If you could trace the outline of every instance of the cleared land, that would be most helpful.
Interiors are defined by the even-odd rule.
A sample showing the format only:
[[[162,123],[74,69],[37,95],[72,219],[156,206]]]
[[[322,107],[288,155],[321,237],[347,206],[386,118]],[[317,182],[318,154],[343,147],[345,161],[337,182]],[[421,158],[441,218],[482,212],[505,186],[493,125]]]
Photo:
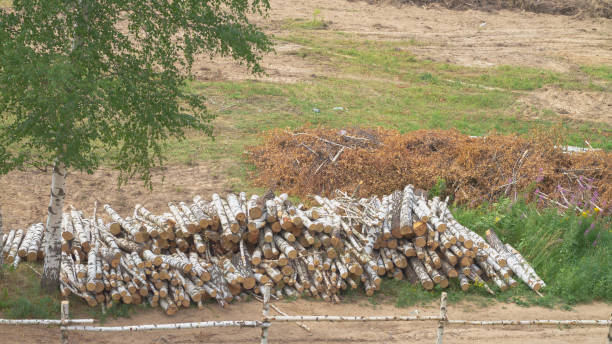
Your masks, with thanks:
[[[255,21],[276,37],[278,54],[264,58],[268,76],[253,77],[246,74],[243,68],[223,59],[201,60],[195,68],[199,79],[191,85],[193,90],[209,95],[210,110],[216,112],[216,143],[194,133],[183,143],[170,143],[168,168],[156,172],[155,190],[151,194],[135,180],[117,192],[113,170],[101,170],[90,176],[74,173],[68,177],[68,204],[90,210],[95,200],[111,203],[122,214],[132,213],[131,205],[138,202],[155,211],[164,208],[167,201],[188,199],[198,192],[203,195],[232,189],[253,190],[246,179],[251,168],[242,157],[245,146],[259,142],[258,132],[275,127],[328,126],[379,126],[406,131],[422,128],[455,128],[471,135],[481,135],[491,131],[525,134],[531,129],[557,127],[567,132],[567,144],[584,145],[585,138],[595,147],[612,149],[612,25],[611,19],[579,19],[571,17],[504,11],[493,13],[468,10],[460,12],[437,8],[427,9],[412,6],[398,7],[340,0],[313,1],[273,0],[270,18]],[[376,325],[313,324],[313,336],[309,337],[293,324],[278,325],[271,332],[271,340],[294,342],[403,342],[420,339],[431,340],[434,334],[433,324],[425,331],[399,322]],[[49,173],[26,171],[0,177],[0,198],[6,227],[23,227],[35,221],[43,221],[48,201]],[[522,343],[537,340],[543,343],[602,343],[606,329],[580,328],[457,328],[447,331],[454,344],[475,342]],[[458,318],[559,318],[607,319],[611,305],[602,303],[577,306],[572,312],[534,307],[523,308],[513,304],[498,304],[481,307],[482,299],[477,299],[467,308],[451,305],[449,315]],[[253,342],[258,334],[252,330],[209,330],[203,331],[152,332],[147,334],[74,335],[75,342],[123,343],[126,339],[136,343]],[[260,318],[259,303],[251,302],[232,306],[224,311],[213,305],[206,311],[189,310],[169,319],[156,311],[138,311],[129,319],[111,320],[109,324]],[[413,308],[399,309],[390,304],[371,305],[385,300],[357,298],[354,302],[335,305],[319,302],[299,301],[280,305],[291,314],[353,313],[392,314],[408,313]],[[57,331],[44,328],[24,328],[0,327],[0,336],[8,342],[43,343],[59,338]],[[435,301],[428,310],[436,313]]]

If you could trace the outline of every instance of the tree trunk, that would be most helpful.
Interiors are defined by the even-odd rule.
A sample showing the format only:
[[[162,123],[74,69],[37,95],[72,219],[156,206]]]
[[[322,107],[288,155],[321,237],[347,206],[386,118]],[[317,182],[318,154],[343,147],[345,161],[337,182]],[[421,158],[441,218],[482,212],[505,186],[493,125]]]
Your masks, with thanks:
[[[65,197],[65,190],[66,168],[62,162],[56,161],[53,170],[50,200],[46,228],[46,233],[44,262],[43,273],[41,280],[41,288],[47,292],[55,292],[59,287],[59,282],[61,250],[61,229],[63,205]]]
[[[4,243],[0,242],[0,280],[3,280],[4,275],[3,271],[4,257],[3,248],[3,244]],[[3,226],[2,215],[1,208],[0,210],[0,234],[3,233]]]

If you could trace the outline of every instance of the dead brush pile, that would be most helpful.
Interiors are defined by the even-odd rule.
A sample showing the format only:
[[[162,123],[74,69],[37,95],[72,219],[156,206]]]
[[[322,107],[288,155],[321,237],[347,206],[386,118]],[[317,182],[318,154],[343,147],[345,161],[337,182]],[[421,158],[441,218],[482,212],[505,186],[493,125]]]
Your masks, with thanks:
[[[292,131],[277,129],[265,134],[263,144],[249,148],[249,158],[257,167],[255,178],[257,185],[303,196],[314,194],[330,195],[336,189],[351,193],[358,189],[361,197],[379,194],[387,194],[408,184],[428,190],[435,187],[440,194],[452,196],[455,203],[474,205],[501,197],[524,197],[564,208],[578,207],[580,211],[593,211],[610,213],[612,196],[612,154],[602,151],[583,153],[568,153],[559,147],[559,135],[540,133],[534,133],[531,139],[516,136],[492,135],[484,137],[470,137],[453,130],[421,130],[403,134],[393,130],[381,129],[319,129]]]

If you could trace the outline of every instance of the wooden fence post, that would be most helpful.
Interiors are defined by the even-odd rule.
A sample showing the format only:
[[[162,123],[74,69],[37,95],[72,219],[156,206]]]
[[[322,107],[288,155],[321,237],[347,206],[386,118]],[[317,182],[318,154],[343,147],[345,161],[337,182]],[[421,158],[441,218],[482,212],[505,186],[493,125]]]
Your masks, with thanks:
[[[67,325],[67,321],[69,318],[69,301],[65,300],[61,302],[61,326],[60,324],[61,342],[62,344],[66,344],[68,343],[67,332],[63,327]]]
[[[447,293],[443,292],[441,296],[440,309],[440,317],[443,318],[439,321],[437,335],[437,339],[436,344],[442,344],[443,342],[443,336],[445,324],[447,321],[447,309],[446,305],[447,301]]]
[[[610,317],[610,322],[608,335],[607,340],[607,344],[612,344],[612,313]]]
[[[269,314],[269,310],[270,290],[270,286],[266,284],[262,287],[263,299],[263,305],[262,310],[263,320],[261,336],[261,344],[268,344],[268,328],[271,324],[267,321]]]

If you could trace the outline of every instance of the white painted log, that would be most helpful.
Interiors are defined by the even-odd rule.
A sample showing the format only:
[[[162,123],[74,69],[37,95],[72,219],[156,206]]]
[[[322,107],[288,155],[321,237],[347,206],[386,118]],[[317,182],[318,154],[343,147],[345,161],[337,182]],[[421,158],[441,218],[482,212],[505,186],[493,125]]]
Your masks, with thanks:
[[[612,344],[612,312],[610,315],[610,324],[607,326],[610,326],[610,328],[608,328],[608,344]]]
[[[0,325],[61,325],[63,320],[57,319],[0,319]],[[65,324],[89,324],[94,323],[94,319],[68,319]]]
[[[436,344],[442,344],[443,342],[444,327],[448,319],[447,316],[447,310],[446,306],[447,302],[447,294],[446,292],[442,292],[440,304],[440,318],[443,319],[439,321],[437,331],[437,337]]]
[[[508,325],[553,325],[557,326],[562,325],[569,325],[592,326],[608,326],[612,324],[612,320],[492,320],[484,321],[462,320],[448,320],[448,324],[471,325],[479,326]]]
[[[152,324],[144,325],[122,326],[67,326],[63,327],[64,330],[69,331],[105,332],[128,332],[145,331],[160,330],[183,329],[205,328],[216,327],[264,327],[263,323],[259,321],[240,321],[218,321],[196,322],[185,323],[163,324]]]
[[[316,315],[314,316],[269,316],[265,319],[268,321],[287,322],[302,321],[318,321],[341,322],[357,322],[380,321],[438,321],[443,319],[439,316],[419,316],[421,315],[413,316],[346,316]]]
[[[261,344],[268,344],[268,329],[270,325],[268,320],[269,314],[270,291],[270,287],[266,284],[266,285],[262,286],[263,304],[262,310],[263,324],[261,334]]]
[[[67,344],[68,342],[68,337],[66,332],[64,328],[63,327],[67,325],[67,321],[69,318],[69,303],[66,299],[61,302],[61,322],[62,328],[60,329],[61,335],[61,340],[62,344]]]

